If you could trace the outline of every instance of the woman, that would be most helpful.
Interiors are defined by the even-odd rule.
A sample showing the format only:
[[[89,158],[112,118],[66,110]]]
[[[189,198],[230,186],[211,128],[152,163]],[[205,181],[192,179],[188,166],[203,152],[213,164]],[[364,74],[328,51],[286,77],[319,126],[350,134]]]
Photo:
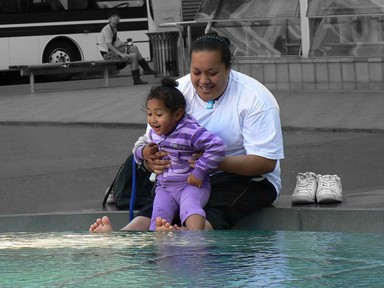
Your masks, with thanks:
[[[205,229],[230,229],[242,218],[263,207],[271,205],[281,192],[280,165],[280,159],[284,159],[282,133],[279,112],[279,107],[273,95],[259,82],[248,76],[231,69],[231,56],[229,40],[214,33],[209,33],[195,40],[191,48],[191,61],[190,74],[179,79],[179,89],[187,100],[188,113],[195,117],[200,124],[224,140],[227,146],[226,156],[215,173],[211,174],[211,194],[208,202],[204,209],[206,213],[206,220]],[[148,205],[139,211],[136,218],[123,228],[123,230],[148,230],[153,205]],[[145,168],[160,174],[169,165],[169,161],[160,159],[166,154],[158,152],[144,162]],[[107,216],[95,222],[90,228],[90,232],[108,232],[113,229]],[[158,218],[157,225],[158,230],[172,228],[170,224]],[[139,140],[135,148],[145,144]]]

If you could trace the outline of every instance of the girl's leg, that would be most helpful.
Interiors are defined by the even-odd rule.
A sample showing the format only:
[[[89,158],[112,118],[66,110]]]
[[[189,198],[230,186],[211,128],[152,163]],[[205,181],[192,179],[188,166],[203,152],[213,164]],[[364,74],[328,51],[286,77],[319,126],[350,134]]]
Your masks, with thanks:
[[[196,187],[191,185],[187,185],[184,189],[180,197],[180,215],[181,223],[185,224],[187,230],[205,230],[205,217],[206,215],[203,209],[207,202],[208,202],[210,191],[209,179],[203,185],[201,188]]]
[[[197,214],[193,214],[188,217],[185,222],[187,230],[205,230],[205,217],[202,216]]]
[[[160,217],[165,220],[171,224],[176,215],[178,210],[178,205],[174,199],[169,192],[164,189],[160,186],[157,186],[156,189],[155,199],[154,201],[152,215],[151,219],[150,230],[156,230],[156,220],[159,216]]]

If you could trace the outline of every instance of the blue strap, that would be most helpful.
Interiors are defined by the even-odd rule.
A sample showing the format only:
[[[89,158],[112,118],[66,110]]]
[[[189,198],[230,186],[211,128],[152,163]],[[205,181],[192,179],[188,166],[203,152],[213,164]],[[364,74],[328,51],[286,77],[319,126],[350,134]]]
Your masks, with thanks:
[[[134,157],[132,157],[132,189],[130,201],[129,212],[129,222],[133,220],[134,216],[134,208],[136,196],[136,163]]]

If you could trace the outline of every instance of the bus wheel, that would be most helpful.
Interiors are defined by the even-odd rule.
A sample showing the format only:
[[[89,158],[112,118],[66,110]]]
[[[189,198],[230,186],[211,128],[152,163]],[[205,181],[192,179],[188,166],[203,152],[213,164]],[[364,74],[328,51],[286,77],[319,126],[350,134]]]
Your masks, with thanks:
[[[68,41],[62,40],[56,40],[49,44],[46,48],[43,55],[43,63],[63,63],[76,61],[80,61],[81,59],[80,53],[75,45]],[[72,74],[65,74],[61,75],[52,75],[47,78],[50,80],[55,80],[53,81],[61,80],[65,80],[71,78]]]

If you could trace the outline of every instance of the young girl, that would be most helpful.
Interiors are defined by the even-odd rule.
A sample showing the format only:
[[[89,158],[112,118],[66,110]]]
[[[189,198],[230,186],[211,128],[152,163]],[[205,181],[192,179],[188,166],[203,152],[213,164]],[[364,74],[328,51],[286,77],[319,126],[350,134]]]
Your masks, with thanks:
[[[209,172],[218,166],[225,156],[226,146],[221,139],[199,125],[193,117],[185,113],[186,103],[184,96],[176,87],[178,83],[171,79],[165,78],[161,80],[162,85],[152,88],[146,102],[147,120],[151,129],[148,132],[148,142],[154,143],[159,151],[164,151],[169,153],[163,158],[171,160],[169,167],[161,174],[157,176],[156,183],[155,197],[151,222],[150,230],[155,230],[156,226],[155,221],[158,216],[165,219],[171,223],[179,211],[181,223],[189,230],[203,230],[205,226],[205,213],[203,209],[209,199],[210,189]],[[143,151],[149,147],[153,148],[153,144],[136,150],[135,157],[140,163],[144,160]],[[202,155],[192,168],[188,161],[195,152],[202,152]]]

